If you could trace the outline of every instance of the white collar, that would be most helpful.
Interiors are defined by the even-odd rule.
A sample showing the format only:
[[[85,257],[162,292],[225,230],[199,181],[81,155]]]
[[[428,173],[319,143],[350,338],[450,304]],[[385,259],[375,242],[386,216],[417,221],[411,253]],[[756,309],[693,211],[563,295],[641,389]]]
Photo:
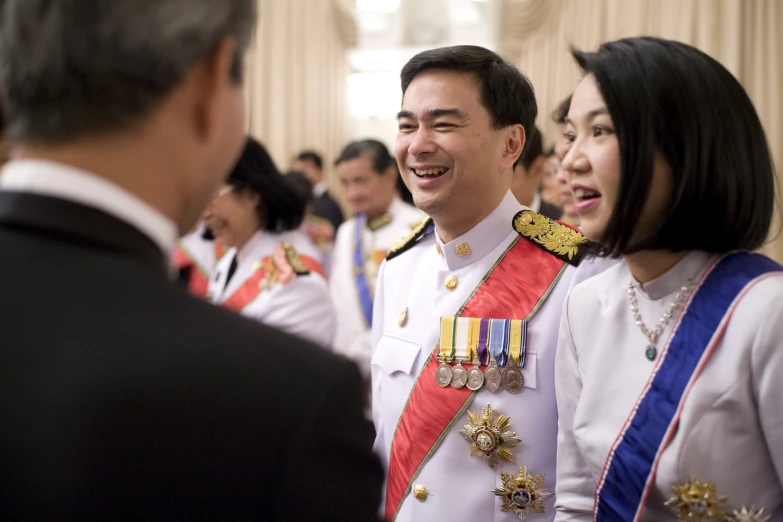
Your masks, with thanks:
[[[500,244],[513,230],[513,217],[524,208],[517,200],[510,189],[496,208],[483,220],[466,233],[450,242],[444,245],[435,231],[436,240],[439,245],[447,266],[449,270],[455,270],[476,262],[488,254]]]
[[[95,208],[112,215],[132,225],[149,237],[157,244],[168,261],[178,236],[177,227],[170,219],[133,194],[106,179],[77,168],[55,162],[40,160],[27,159],[11,161],[4,166],[0,180],[0,190],[29,193],[63,199]]]
[[[323,194],[327,192],[328,187],[326,182],[325,181],[321,181],[313,186],[313,193],[316,198],[320,198]]]

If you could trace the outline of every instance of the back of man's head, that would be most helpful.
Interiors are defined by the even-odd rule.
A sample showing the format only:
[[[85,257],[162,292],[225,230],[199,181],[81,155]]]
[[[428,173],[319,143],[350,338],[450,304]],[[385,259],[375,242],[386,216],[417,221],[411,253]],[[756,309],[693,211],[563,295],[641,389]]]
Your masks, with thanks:
[[[256,0],[3,0],[0,18],[0,79],[7,101],[8,137],[15,142],[54,144],[78,137],[128,129],[146,116],[181,82],[192,67],[211,53],[228,37],[237,43],[231,74],[238,83],[242,75],[242,57],[250,41],[256,17]]]

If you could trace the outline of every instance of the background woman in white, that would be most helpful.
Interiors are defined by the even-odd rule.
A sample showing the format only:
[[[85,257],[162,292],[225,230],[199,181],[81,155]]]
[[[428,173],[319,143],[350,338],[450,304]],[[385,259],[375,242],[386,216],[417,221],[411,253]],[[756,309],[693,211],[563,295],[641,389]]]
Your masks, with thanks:
[[[576,287],[566,302],[559,339],[556,384],[560,423],[556,495],[557,521],[707,520],[764,520],[770,512],[777,521],[783,517],[783,378],[783,271],[766,257],[751,253],[767,239],[774,207],[774,171],[764,132],[750,99],[735,78],[716,61],[691,46],[654,38],[633,38],[606,43],[595,53],[572,52],[585,75],[573,94],[565,132],[571,147],[563,160],[585,236],[603,246],[604,253],[622,256],[622,262]]]
[[[335,314],[322,268],[316,259],[321,252],[299,228],[304,217],[306,201],[296,188],[281,175],[264,147],[249,137],[241,157],[207,211],[205,221],[216,242],[230,248],[217,264],[211,276],[208,297],[211,301],[267,324],[330,347],[334,339],[336,324]]]

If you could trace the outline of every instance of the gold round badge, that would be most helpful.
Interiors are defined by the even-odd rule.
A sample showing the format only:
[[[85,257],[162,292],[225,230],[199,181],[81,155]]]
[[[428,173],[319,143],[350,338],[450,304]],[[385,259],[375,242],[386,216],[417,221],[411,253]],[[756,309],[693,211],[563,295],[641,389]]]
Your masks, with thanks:
[[[453,275],[449,275],[446,279],[445,282],[445,286],[447,290],[452,291],[456,289],[458,285],[458,281],[457,277]]]
[[[428,489],[424,486],[419,484],[414,487],[414,494],[415,498],[421,502],[423,502],[427,499],[428,495]]]

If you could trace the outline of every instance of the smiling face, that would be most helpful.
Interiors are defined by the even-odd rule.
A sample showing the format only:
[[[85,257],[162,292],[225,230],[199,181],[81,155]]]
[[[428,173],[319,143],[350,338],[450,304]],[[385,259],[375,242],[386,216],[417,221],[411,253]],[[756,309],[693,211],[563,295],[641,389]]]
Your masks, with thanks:
[[[205,224],[212,232],[216,242],[226,247],[242,247],[261,225],[257,208],[261,198],[255,193],[249,190],[236,189],[226,184],[218,192],[204,215]]]
[[[417,75],[411,82],[404,94],[395,151],[402,177],[413,196],[415,204],[433,218],[437,226],[477,223],[497,206],[511,185],[511,168],[522,149],[525,134],[520,124],[493,131],[491,115],[480,101],[480,84],[472,73],[441,70],[427,70]]]
[[[622,173],[622,166],[619,143],[615,128],[594,76],[588,74],[580,83],[574,92],[568,116],[565,135],[570,146],[562,164],[570,188],[574,195],[574,207],[579,216],[582,230],[587,239],[601,241],[619,195]],[[661,154],[655,153],[653,179],[639,220],[632,235],[635,241],[646,239],[664,216],[672,188],[671,169]]]

